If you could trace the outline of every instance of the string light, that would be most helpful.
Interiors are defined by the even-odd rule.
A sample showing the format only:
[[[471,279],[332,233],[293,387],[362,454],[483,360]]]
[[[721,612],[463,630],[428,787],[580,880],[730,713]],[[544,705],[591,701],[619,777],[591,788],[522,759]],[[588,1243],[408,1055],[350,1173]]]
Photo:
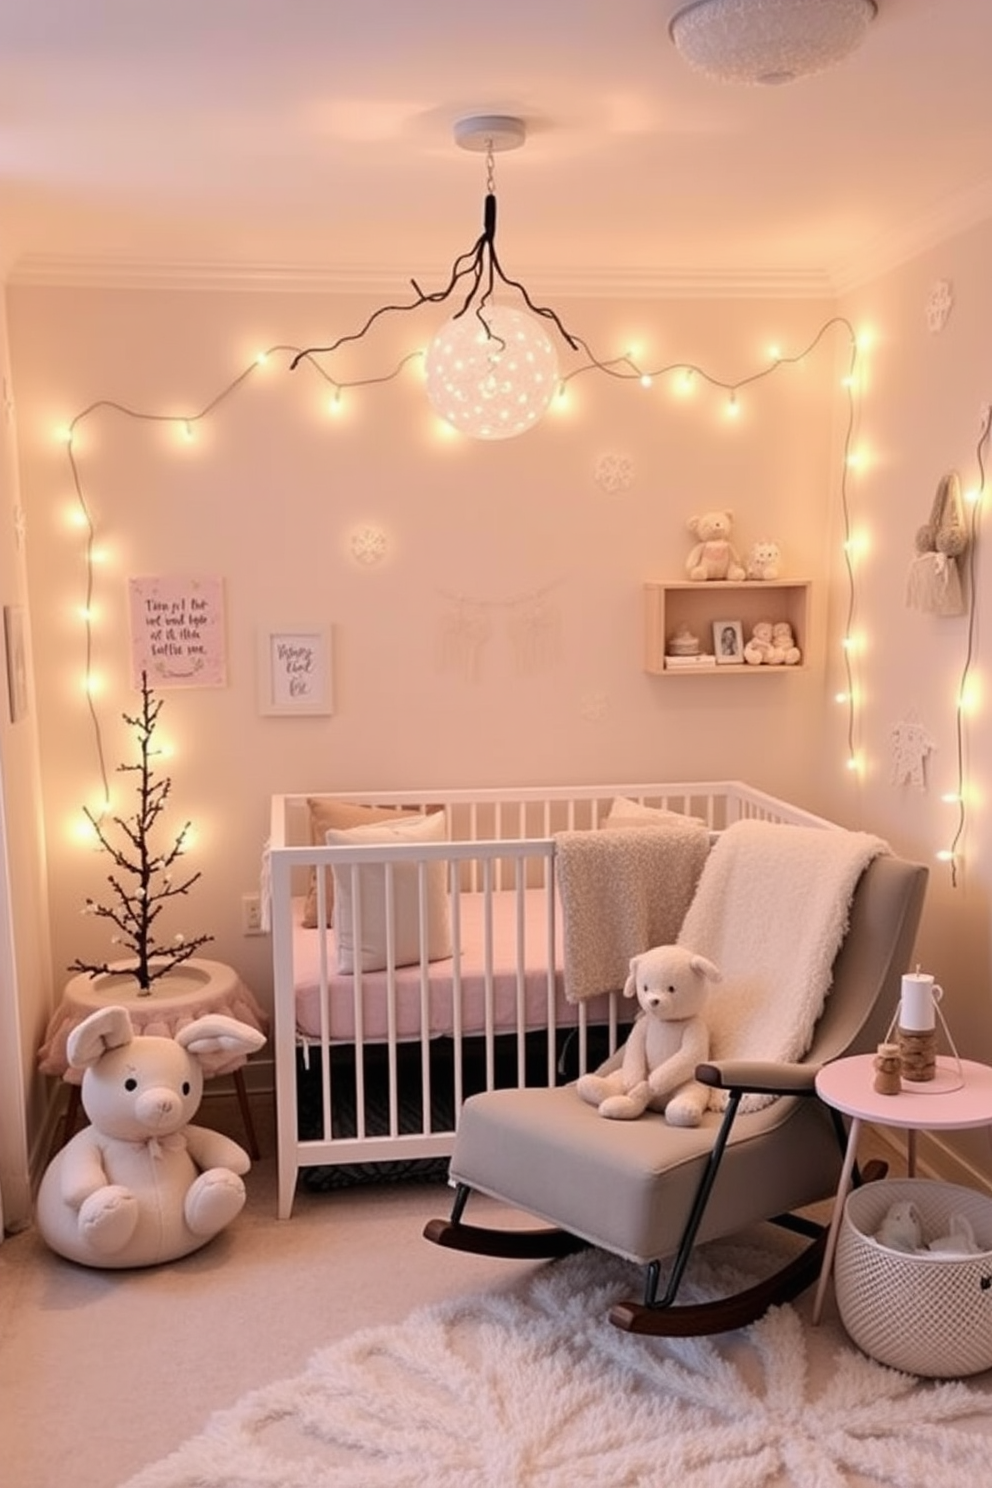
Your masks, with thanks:
[[[82,427],[98,414],[114,414],[137,421],[179,429],[184,442],[194,442],[200,426],[259,370],[266,367],[281,353],[290,356],[290,370],[303,363],[332,390],[325,407],[334,415],[342,410],[344,392],[387,384],[412,367],[423,373],[424,353],[422,348],[407,353],[390,369],[377,375],[346,379],[331,374],[318,359],[318,352],[333,350],[277,344],[255,354],[250,363],[199,410],[182,414],[148,412],[111,399],[94,400],[56,433],[66,447],[74,494],[73,524],[85,533],[84,548],[86,591],[80,610],[84,634],[83,690],[87,700],[104,799],[110,796],[101,725],[93,700],[101,685],[94,672],[94,619],[93,590],[96,566],[107,556],[97,549],[95,527],[81,481],[77,448]],[[648,390],[659,378],[674,377],[676,391],[684,395],[694,391],[699,383],[727,394],[727,409],[733,415],[739,412],[739,390],[805,361],[833,328],[844,328],[854,344],[854,333],[846,318],[836,316],[824,322],[808,344],[792,355],[785,355],[773,347],[770,362],[731,384],[700,365],[682,360],[655,367],[640,366],[631,350],[605,361],[594,356],[585,343],[575,336],[573,345],[587,358],[560,376],[550,407],[557,413],[572,413],[571,381],[591,371],[623,381],[634,381]],[[448,441],[459,438],[449,425],[436,421]],[[343,337],[336,347],[359,337]]]
[[[849,342],[849,357],[846,375],[842,383],[846,397],[846,418],[841,466],[840,495],[843,535],[842,549],[847,581],[847,605],[840,647],[846,685],[837,694],[837,701],[846,708],[847,770],[860,776],[860,761],[856,747],[858,711],[858,697],[854,669],[854,659],[858,648],[854,630],[857,596],[855,558],[859,547],[854,534],[850,503],[849,474],[856,461],[852,451],[855,423],[855,402],[854,393],[859,353],[864,343],[864,333],[856,333],[850,323],[844,320]]]
[[[958,848],[965,831],[967,819],[967,807],[965,777],[965,734],[966,716],[977,700],[977,694],[971,676],[975,644],[976,616],[976,558],[981,510],[986,484],[985,455],[992,426],[992,404],[983,408],[981,427],[976,446],[975,457],[979,475],[978,486],[967,495],[969,536],[967,552],[968,617],[965,653],[959,680],[955,710],[955,739],[957,775],[956,790],[943,798],[957,807],[957,822],[949,847],[938,854],[939,859],[950,864],[952,888],[957,886],[959,857]]]

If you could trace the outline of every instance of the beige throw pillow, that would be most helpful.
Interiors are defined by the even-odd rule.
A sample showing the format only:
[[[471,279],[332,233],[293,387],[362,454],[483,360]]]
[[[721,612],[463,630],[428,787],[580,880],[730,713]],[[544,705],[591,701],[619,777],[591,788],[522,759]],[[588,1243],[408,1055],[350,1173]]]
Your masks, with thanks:
[[[344,801],[334,797],[307,797],[310,819],[310,840],[313,845],[326,846],[326,835],[329,830],[342,830],[396,818],[406,818],[418,814],[411,809],[396,807],[371,807]],[[302,923],[305,928],[317,928],[317,887],[316,870],[311,870]],[[332,923],[333,896],[333,876],[329,871],[325,874],[326,884],[326,904],[327,924]]]
[[[705,825],[701,818],[662,808],[652,807],[625,797],[617,797],[612,802],[609,813],[601,825],[607,828],[625,828],[639,826],[662,826],[672,822]]]
[[[338,972],[353,973],[357,962],[365,972],[387,967],[386,867],[378,862],[357,866],[361,911],[361,946],[356,957],[352,920],[352,866],[334,868],[335,932]],[[395,864],[392,871],[393,892],[394,964],[400,966],[420,963],[419,865],[412,861]],[[326,832],[327,845],[352,846],[386,843],[425,843],[446,841],[445,817],[441,813]],[[426,871],[426,897],[427,959],[433,961],[450,957],[452,948],[447,885],[447,863],[441,860],[429,864]]]

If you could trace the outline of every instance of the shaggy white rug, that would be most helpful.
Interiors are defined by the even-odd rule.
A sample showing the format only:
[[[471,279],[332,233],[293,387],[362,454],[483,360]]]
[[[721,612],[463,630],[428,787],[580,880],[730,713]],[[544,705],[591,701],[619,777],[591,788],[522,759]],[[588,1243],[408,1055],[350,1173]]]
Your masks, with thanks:
[[[640,1271],[601,1253],[589,1252],[534,1270],[509,1288],[426,1307],[393,1326],[369,1328],[315,1355],[302,1375],[253,1391],[166,1459],[138,1473],[124,1488],[554,1488],[834,1488],[859,1483],[907,1488],[989,1481],[992,1417],[988,1375],[969,1382],[928,1382],[884,1368],[859,1353],[830,1321],[813,1330],[803,1319],[809,1302],[774,1309],[751,1328],[717,1338],[667,1341],[626,1336],[604,1320],[611,1301],[640,1293]],[[690,1293],[697,1300],[767,1268],[754,1248],[720,1245],[699,1254],[692,1267]]]

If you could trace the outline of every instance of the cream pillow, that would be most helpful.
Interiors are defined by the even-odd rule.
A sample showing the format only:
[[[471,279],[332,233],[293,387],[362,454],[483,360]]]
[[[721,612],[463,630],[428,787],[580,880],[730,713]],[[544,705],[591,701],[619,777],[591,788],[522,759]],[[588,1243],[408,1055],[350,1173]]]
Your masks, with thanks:
[[[673,822],[685,824],[706,825],[701,818],[662,808],[651,807],[625,797],[616,797],[611,804],[610,811],[601,825],[608,828],[643,826],[663,826]]]
[[[357,866],[361,911],[361,946],[356,958],[352,920],[352,866],[333,869],[336,910],[335,933],[338,972],[354,972],[357,961],[363,971],[381,970],[387,966],[386,871],[382,864],[370,863]],[[419,864],[411,861],[393,865],[394,965],[418,964],[421,957],[419,905]],[[393,843],[427,843],[447,840],[444,814],[435,814],[328,831],[325,838],[328,846],[357,846]],[[447,862],[431,862],[426,870],[427,960],[447,959],[452,950],[447,885]]]
[[[395,807],[371,807],[324,796],[307,798],[310,818],[310,840],[313,845],[325,846],[327,830],[347,829],[397,817],[407,818],[418,813],[410,809]],[[317,928],[317,887],[316,870],[312,868],[304,907],[302,923],[305,928]],[[329,870],[326,874],[326,907],[327,923],[331,925],[334,893],[332,874]]]

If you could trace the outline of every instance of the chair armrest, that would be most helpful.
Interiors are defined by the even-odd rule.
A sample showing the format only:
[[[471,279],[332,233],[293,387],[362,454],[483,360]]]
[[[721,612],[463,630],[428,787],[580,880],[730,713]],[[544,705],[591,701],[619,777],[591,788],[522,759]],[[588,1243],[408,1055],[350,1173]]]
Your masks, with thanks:
[[[815,1095],[815,1077],[818,1071],[818,1066],[808,1064],[767,1061],[727,1060],[697,1066],[694,1077],[702,1083],[715,1088],[740,1090],[752,1093],[780,1095]]]

